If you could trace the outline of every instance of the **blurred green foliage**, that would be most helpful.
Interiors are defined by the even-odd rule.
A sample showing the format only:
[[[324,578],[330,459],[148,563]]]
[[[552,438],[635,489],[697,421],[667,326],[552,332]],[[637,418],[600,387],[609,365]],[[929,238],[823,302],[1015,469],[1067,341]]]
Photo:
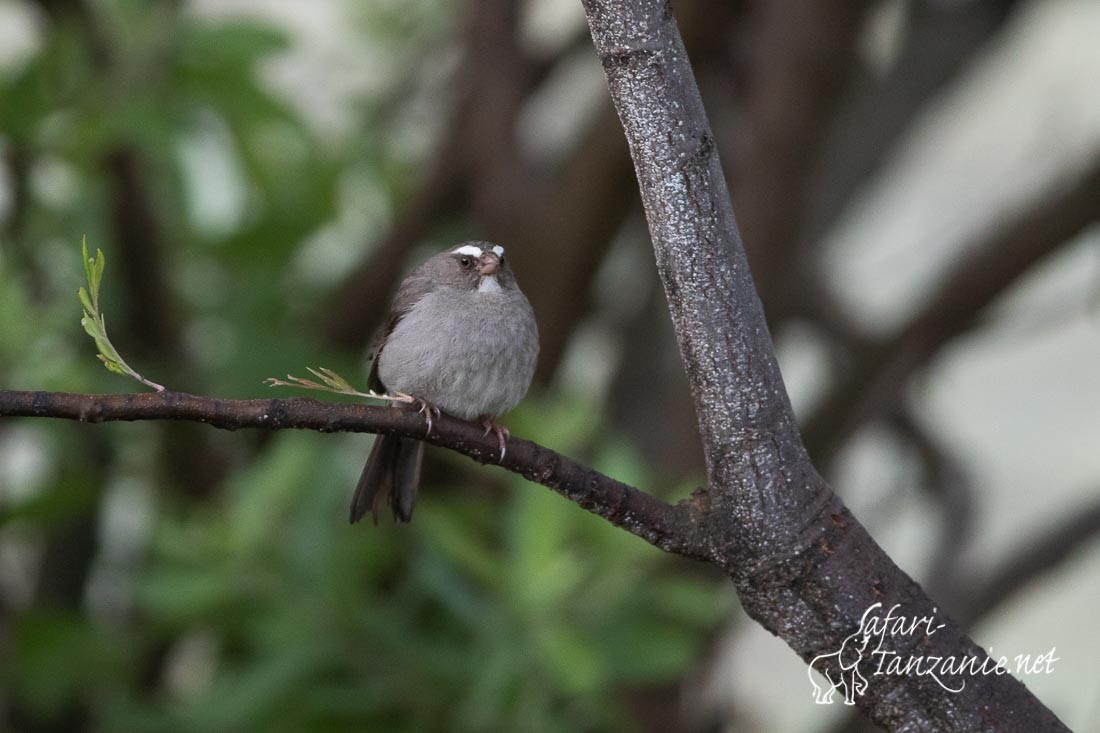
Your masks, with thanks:
[[[151,424],[91,426],[20,422],[0,426],[0,730],[64,730],[71,724],[102,731],[516,730],[535,731],[613,730],[633,727],[629,693],[678,681],[732,606],[732,591],[540,487],[440,451],[411,526],[347,526],[345,504],[368,445],[358,436],[216,434],[195,425],[177,431]],[[314,336],[324,300],[348,266],[324,267],[325,240],[348,235],[339,223],[364,206],[383,220],[406,187],[417,159],[386,145],[403,116],[371,113],[369,128],[325,138],[262,81],[259,67],[288,45],[282,34],[248,21],[210,21],[167,3],[97,3],[97,42],[75,16],[43,20],[39,46],[26,60],[0,71],[0,146],[9,160],[25,160],[24,180],[9,179],[0,245],[0,378],[6,388],[82,391],[127,391],[134,385],[97,367],[93,344],[80,331],[78,244],[83,233],[118,260],[111,185],[102,161],[120,147],[136,152],[144,163],[145,188],[160,226],[171,297],[181,308],[184,365],[141,350],[124,328],[143,304],[126,302],[121,273],[108,267],[100,302],[119,350],[136,369],[173,389],[241,397],[269,395],[261,379],[321,362],[352,378],[363,373],[361,355],[330,352]],[[534,395],[508,419],[516,433],[586,459],[612,476],[650,488],[660,481],[628,443],[600,428],[599,406],[572,397],[566,384],[553,394]],[[395,60],[446,37],[445,18],[366,2],[372,33],[384,35]],[[171,456],[202,440],[223,473],[211,493],[191,493],[172,467]],[[205,186],[240,203],[220,220],[197,210]],[[397,75],[371,94],[390,105],[407,79]],[[204,151],[231,180],[206,179]],[[383,199],[367,204],[355,199],[365,189]],[[107,48],[107,60],[96,60],[96,42]]]

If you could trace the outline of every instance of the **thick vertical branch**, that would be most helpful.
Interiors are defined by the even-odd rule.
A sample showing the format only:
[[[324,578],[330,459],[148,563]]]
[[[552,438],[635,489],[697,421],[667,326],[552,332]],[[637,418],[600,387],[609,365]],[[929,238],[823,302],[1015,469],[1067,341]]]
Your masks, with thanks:
[[[915,655],[985,659],[985,655],[874,542],[813,470],[798,433],[734,219],[710,127],[670,6],[662,0],[583,0],[596,48],[635,163],[658,266],[693,393],[710,481],[703,527],[711,558],[731,573],[746,611],[806,659],[838,650],[847,636],[860,629],[861,614],[875,603],[898,606],[907,617],[934,617],[945,626],[922,638],[883,638],[883,648],[905,658]],[[949,692],[922,676],[879,676],[868,673],[869,687],[856,701],[879,725],[901,731],[1066,730],[1056,718],[1011,676],[944,678],[957,693]]]
[[[634,3],[585,1],[595,41],[634,159],[657,262],[691,384],[705,452],[712,501],[718,511],[740,514],[747,520],[735,540],[748,555],[763,559],[803,544],[802,529],[830,498],[803,450],[734,219],[715,146],[685,52],[668,6],[657,2]],[[767,492],[757,491],[761,479],[778,479]]]

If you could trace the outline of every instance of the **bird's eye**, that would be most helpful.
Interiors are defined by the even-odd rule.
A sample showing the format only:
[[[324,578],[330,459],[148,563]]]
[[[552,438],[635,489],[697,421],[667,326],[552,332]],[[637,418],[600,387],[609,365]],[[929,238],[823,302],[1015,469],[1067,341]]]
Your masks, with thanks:
[[[465,269],[471,266],[472,262],[471,258],[467,256],[460,257],[460,263]]]

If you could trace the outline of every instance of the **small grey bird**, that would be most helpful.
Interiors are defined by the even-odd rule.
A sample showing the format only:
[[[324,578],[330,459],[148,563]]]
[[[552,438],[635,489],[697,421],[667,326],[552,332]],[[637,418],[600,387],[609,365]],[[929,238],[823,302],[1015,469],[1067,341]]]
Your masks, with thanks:
[[[376,349],[368,383],[375,392],[414,397],[431,433],[432,415],[441,411],[466,420],[479,419],[487,430],[497,434],[503,460],[507,430],[493,421],[521,401],[532,380],[539,348],[537,327],[530,304],[518,286],[500,245],[470,240],[438,254],[421,264],[400,284]],[[409,522],[415,502],[423,454],[423,443],[416,439],[379,434],[359,480],[351,505],[350,520],[354,524],[370,510],[377,522],[379,500],[386,496],[398,521]]]

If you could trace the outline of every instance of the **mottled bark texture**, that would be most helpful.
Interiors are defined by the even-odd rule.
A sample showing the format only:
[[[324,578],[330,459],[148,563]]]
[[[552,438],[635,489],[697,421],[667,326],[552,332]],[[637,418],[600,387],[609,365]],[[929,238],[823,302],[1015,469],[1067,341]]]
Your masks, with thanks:
[[[873,604],[900,605],[899,612],[909,617],[932,616],[945,626],[929,636],[886,638],[883,649],[907,656],[986,656],[878,546],[813,469],[799,436],[737,229],[707,117],[670,6],[665,0],[583,0],[593,38],[631,149],[657,261],[692,390],[707,463],[709,490],[695,502],[705,510],[700,528],[710,559],[730,573],[746,611],[806,660],[840,649],[844,639],[858,629],[862,613]],[[1064,725],[1010,675],[944,679],[957,693],[948,692],[926,676],[875,676],[868,673],[869,686],[856,702],[878,724],[895,731],[1065,731]]]

